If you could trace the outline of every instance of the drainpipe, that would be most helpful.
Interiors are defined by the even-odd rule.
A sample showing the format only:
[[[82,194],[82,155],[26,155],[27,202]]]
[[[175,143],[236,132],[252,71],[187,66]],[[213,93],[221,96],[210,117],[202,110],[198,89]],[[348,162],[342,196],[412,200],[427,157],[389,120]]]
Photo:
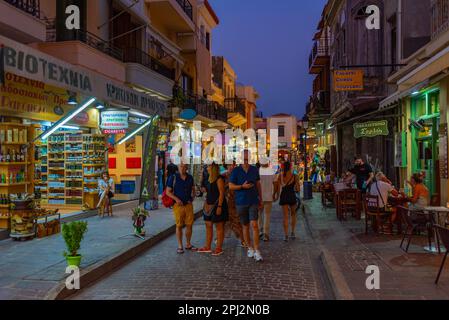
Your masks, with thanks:
[[[398,4],[397,21],[397,35],[398,33],[397,40],[397,59],[398,63],[401,63],[403,54],[402,55],[403,45],[402,38],[403,40],[402,27],[402,7],[403,2],[402,0],[398,0]]]

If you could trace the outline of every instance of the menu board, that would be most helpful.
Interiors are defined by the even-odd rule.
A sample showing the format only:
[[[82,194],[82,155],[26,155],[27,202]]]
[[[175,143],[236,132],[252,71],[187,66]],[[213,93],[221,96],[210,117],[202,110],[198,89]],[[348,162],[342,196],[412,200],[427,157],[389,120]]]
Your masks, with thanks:
[[[439,156],[440,164],[440,175],[441,179],[448,179],[448,136],[447,138],[448,131],[448,127],[447,123],[445,124],[441,124],[439,130],[439,148],[440,152]]]

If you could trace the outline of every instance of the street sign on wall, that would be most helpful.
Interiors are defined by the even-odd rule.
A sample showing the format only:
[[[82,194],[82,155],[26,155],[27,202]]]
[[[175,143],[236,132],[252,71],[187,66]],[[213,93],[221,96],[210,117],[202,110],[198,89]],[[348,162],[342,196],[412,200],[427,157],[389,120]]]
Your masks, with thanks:
[[[384,136],[388,136],[389,134],[388,125],[388,121],[386,120],[382,120],[380,121],[373,121],[362,123],[356,123],[353,125],[354,131],[354,137],[356,138],[369,137]]]
[[[335,70],[333,74],[334,82],[334,90],[338,92],[351,91],[364,91],[364,74],[363,70]]]

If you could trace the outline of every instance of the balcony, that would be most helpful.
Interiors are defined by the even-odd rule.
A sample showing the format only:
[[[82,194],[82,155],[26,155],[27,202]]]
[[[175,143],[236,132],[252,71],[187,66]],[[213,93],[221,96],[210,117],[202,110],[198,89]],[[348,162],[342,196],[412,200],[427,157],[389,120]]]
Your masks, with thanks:
[[[74,30],[67,36],[59,36],[56,31],[56,27],[55,20],[47,20],[47,42],[79,41],[84,43],[89,46],[104,53],[105,54],[118,60],[123,61],[123,54],[122,50],[109,44],[109,42],[100,38],[93,34],[88,31],[82,30]]]
[[[175,86],[173,94],[174,97],[173,104],[174,107],[182,110],[187,109],[192,109],[196,111],[197,115],[197,120],[208,122],[221,122],[226,125],[228,118],[228,113],[227,109],[216,102],[207,99],[191,93],[185,93],[182,88],[176,87]]]
[[[325,66],[329,64],[330,59],[329,54],[329,39],[324,37],[319,40],[315,41],[312,51],[309,57],[309,74],[318,74]]]
[[[40,0],[0,0],[0,33],[9,38],[24,43],[40,42],[45,41],[46,27],[44,21],[40,20]]]
[[[225,106],[228,112],[228,122],[235,127],[239,127],[244,124],[247,123],[246,112],[246,107],[244,103],[241,99],[236,97],[237,98],[229,98],[225,99]]]
[[[175,80],[175,70],[166,66],[153,57],[137,48],[126,48],[123,53],[124,53],[123,57],[123,61],[129,63],[137,63],[142,65],[146,67],[171,80]]]
[[[176,33],[191,32],[195,32],[195,28],[193,6],[188,0],[144,0],[149,5],[152,24],[158,29],[165,30]]]
[[[431,9],[431,35],[432,41],[438,37],[449,29],[449,0],[432,0]]]
[[[311,96],[309,102],[306,107],[306,112],[310,120],[321,120],[329,117],[330,113],[330,93],[327,91],[318,91],[315,95]]]
[[[71,64],[81,66],[107,76],[118,81],[126,82],[126,66],[123,62],[123,51],[120,49],[111,45],[106,41],[91,33],[83,30],[74,30],[70,32],[62,32],[62,34],[58,34],[54,20],[47,20],[47,31],[46,42],[40,43],[36,43],[35,47],[43,52],[65,61]]]

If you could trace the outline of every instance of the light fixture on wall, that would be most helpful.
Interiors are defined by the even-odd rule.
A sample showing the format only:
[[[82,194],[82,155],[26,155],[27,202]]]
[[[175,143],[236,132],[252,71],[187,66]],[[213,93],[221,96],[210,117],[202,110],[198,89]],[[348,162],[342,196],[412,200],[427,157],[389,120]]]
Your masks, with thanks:
[[[36,139],[41,139],[45,140],[52,134],[60,128],[66,124],[77,115],[88,107],[93,103],[94,103],[96,99],[95,98],[91,98],[81,106],[78,108],[74,110],[64,118],[57,122],[48,130],[44,132],[41,136]]]
[[[102,102],[98,101],[95,106],[96,108],[96,109],[100,110],[105,108],[105,106]]]
[[[77,105],[78,103],[76,96],[77,95],[72,95],[74,94],[70,95],[68,100],[67,104],[72,105]]]

